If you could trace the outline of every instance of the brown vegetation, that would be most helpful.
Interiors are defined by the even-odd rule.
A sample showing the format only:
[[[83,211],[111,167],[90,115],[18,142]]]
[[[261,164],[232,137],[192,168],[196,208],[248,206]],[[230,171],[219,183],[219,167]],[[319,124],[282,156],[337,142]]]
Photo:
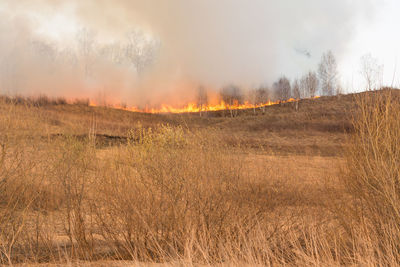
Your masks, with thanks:
[[[399,265],[399,159],[399,102],[397,92],[388,90],[353,96],[332,97],[300,101],[298,113],[291,103],[259,110],[240,111],[235,119],[222,112],[210,113],[202,117],[191,114],[175,115],[154,115],[133,113],[106,108],[64,104],[40,105],[2,100],[0,110],[0,262],[6,264],[74,263],[92,262],[99,265],[156,263],[172,265],[220,265],[224,266],[283,265],[295,266],[304,265],[324,266],[339,265]]]

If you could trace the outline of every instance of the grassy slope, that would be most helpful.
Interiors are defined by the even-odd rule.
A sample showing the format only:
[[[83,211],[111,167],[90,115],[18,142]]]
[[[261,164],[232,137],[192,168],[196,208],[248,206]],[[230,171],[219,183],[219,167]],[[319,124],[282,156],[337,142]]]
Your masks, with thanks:
[[[336,198],[342,191],[337,185],[346,131],[352,131],[351,123],[354,95],[300,101],[300,111],[295,111],[293,103],[267,107],[264,114],[259,109],[254,116],[253,110],[239,111],[233,119],[227,111],[210,113],[203,117],[196,114],[170,114],[160,115],[135,113],[106,108],[77,105],[48,105],[37,108],[17,106],[0,105],[0,119],[9,116],[11,120],[8,136],[4,136],[5,143],[16,147],[28,161],[21,161],[23,168],[11,169],[16,190],[27,185],[22,201],[18,191],[4,195],[4,200],[12,203],[15,194],[19,203],[27,202],[35,208],[27,210],[27,217],[38,217],[22,227],[23,233],[18,241],[23,248],[35,245],[35,232],[30,230],[31,224],[38,227],[39,234],[57,240],[67,240],[67,232],[61,227],[70,213],[79,219],[72,222],[85,226],[82,235],[95,233],[94,248],[113,248],[111,238],[100,244],[99,229],[111,229],[123,234],[128,230],[118,228],[125,223],[133,237],[140,237],[135,242],[141,252],[139,258],[157,260],[155,256],[145,256],[147,243],[140,247],[144,235],[158,233],[167,226],[166,236],[156,237],[155,244],[163,246],[172,239],[184,243],[191,239],[199,248],[194,247],[192,252],[210,250],[205,259],[212,258],[214,253],[226,259],[244,260],[249,263],[263,262],[264,258],[254,259],[244,250],[242,255],[236,251],[236,245],[240,247],[248,245],[253,249],[264,248],[259,256],[278,257],[270,262],[285,260],[294,264],[317,264],[318,257],[307,258],[312,251],[303,242],[317,242],[319,251],[329,253],[340,236],[336,222],[332,217],[332,194]],[[127,132],[140,122],[145,127],[156,127],[163,122],[176,126],[180,125],[207,140],[197,141],[196,136],[188,135],[188,147],[161,146],[157,143],[136,147],[126,148]],[[44,251],[15,254],[22,258],[28,254],[39,255],[32,261],[64,261],[74,253],[65,248],[65,256],[59,258]],[[97,148],[93,152],[90,144],[79,144],[76,139],[84,139],[91,133],[96,133]],[[92,246],[77,232],[71,236],[82,243],[76,247],[87,254]],[[141,229],[141,222],[131,210],[139,210],[151,229]],[[235,238],[226,234],[242,230],[245,239],[236,244]],[[214,247],[221,239],[232,239],[221,252]],[[203,220],[211,227],[201,237],[185,235],[204,231]],[[248,217],[260,224],[261,230],[249,228]],[[69,210],[67,204],[81,198],[84,202]],[[54,253],[59,253],[52,242],[48,249]],[[165,184],[172,194],[164,196]],[[20,209],[10,210],[10,215],[19,214]],[[15,134],[28,137],[24,142],[20,137],[12,138]],[[22,180],[18,177],[32,179],[31,185]],[[77,193],[71,194],[68,187],[76,188]],[[204,256],[194,255],[194,261]],[[170,138],[169,132],[160,136]],[[147,187],[141,187],[144,178]],[[69,141],[67,136],[78,137]],[[25,234],[32,239],[24,240]],[[188,212],[181,213],[185,206]],[[95,250],[95,259],[100,259]],[[252,236],[247,238],[249,230]],[[14,156],[12,149],[9,156]]]
[[[301,100],[299,111],[295,111],[293,103],[266,107],[264,114],[260,108],[254,115],[253,110],[238,111],[237,117],[231,118],[229,111],[211,112],[202,117],[197,114],[143,114],[101,107],[91,107],[75,105],[51,105],[38,109],[44,129],[51,135],[66,133],[74,135],[86,135],[92,128],[98,135],[98,140],[102,146],[106,145],[124,142],[128,130],[140,122],[144,127],[150,127],[162,123],[167,123],[173,125],[181,125],[191,130],[200,129],[212,129],[223,135],[226,142],[232,144],[240,144],[246,147],[270,152],[283,155],[294,154],[330,156],[336,156],[341,150],[340,148],[344,140],[344,133],[351,130],[349,110],[354,106],[353,95],[337,97],[324,97],[313,100]]]
[[[197,114],[161,115],[141,114],[106,108],[77,105],[44,105],[40,107],[31,107],[0,104],[0,174],[0,192],[0,262],[59,262],[85,260],[135,259],[142,262],[179,262],[183,265],[199,262],[224,262],[236,266],[261,264],[302,266],[306,265],[323,266],[353,265],[376,266],[380,262],[397,262],[397,257],[382,260],[379,255],[387,256],[394,249],[381,241],[380,223],[376,224],[378,241],[374,240],[374,231],[361,232],[371,226],[357,224],[357,210],[349,209],[350,200],[340,181],[344,150],[345,132],[353,131],[350,123],[355,104],[353,95],[300,101],[300,110],[296,112],[292,103],[268,107],[265,112],[249,110],[239,111],[233,119],[227,111],[209,113],[202,118]],[[126,146],[128,129],[144,130],[137,127],[137,123],[156,129],[133,144]],[[357,181],[365,159],[357,154],[353,158],[360,161],[349,178],[349,182]],[[388,120],[388,135],[398,128],[396,113]],[[398,144],[396,135],[386,147],[393,155],[393,159],[397,160],[397,151],[390,148]],[[175,128],[156,127],[163,122],[188,129],[191,133]],[[96,147],[86,136],[96,133]],[[383,244],[378,254],[373,250],[377,241]],[[369,120],[360,120],[361,126],[369,126]],[[386,115],[378,104],[377,115]],[[389,212],[393,209],[382,209],[379,200],[377,209]],[[385,148],[380,142],[371,142],[379,148]],[[362,184],[350,184],[357,191]],[[396,172],[398,164],[389,164]],[[358,152],[359,147],[348,146]],[[386,169],[378,166],[376,172]],[[384,117],[375,116],[382,122]],[[382,157],[384,163],[391,162]]]

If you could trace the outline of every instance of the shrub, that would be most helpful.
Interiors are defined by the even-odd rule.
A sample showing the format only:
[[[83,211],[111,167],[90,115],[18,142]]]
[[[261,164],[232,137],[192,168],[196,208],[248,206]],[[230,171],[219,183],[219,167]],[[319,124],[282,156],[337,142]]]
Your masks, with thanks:
[[[347,191],[354,201],[350,201],[346,206],[351,209],[347,212],[351,215],[344,220],[346,228],[351,232],[352,236],[357,236],[373,243],[373,254],[385,265],[400,264],[400,159],[400,105],[399,98],[391,90],[386,90],[362,95],[357,99],[358,110],[353,123],[356,132],[349,139],[350,145],[347,151],[347,172],[341,177]]]
[[[264,186],[269,175],[268,170],[260,171],[255,179],[263,186],[258,187],[251,183],[242,170],[243,164],[234,153],[229,153],[225,147],[212,140],[212,136],[208,134],[207,138],[183,131],[182,127],[173,127],[166,125],[145,129],[139,125],[135,129],[130,131],[130,142],[126,148],[117,150],[106,159],[107,164],[99,171],[98,179],[99,197],[97,203],[97,220],[107,244],[115,244],[114,250],[133,259],[156,261],[188,257],[188,252],[195,261],[220,260],[223,254],[219,247],[226,242],[238,242],[244,232],[248,233],[267,217],[278,204],[270,187]],[[273,225],[272,219],[269,223]]]
[[[85,106],[89,106],[90,104],[90,100],[88,99],[75,99],[73,103],[74,105]]]

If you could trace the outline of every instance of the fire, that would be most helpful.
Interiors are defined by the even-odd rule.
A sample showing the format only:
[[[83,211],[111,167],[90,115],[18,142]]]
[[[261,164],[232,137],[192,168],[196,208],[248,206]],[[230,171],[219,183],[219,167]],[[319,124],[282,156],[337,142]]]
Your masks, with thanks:
[[[142,109],[137,107],[129,107],[118,105],[113,105],[110,107],[117,109],[129,111],[133,112],[148,113],[156,114],[175,113],[196,113],[210,111],[233,110],[241,110],[259,108],[275,105],[282,103],[288,103],[298,101],[298,99],[291,98],[285,101],[269,101],[265,103],[253,104],[246,101],[242,104],[237,103],[237,102],[230,105],[222,101],[216,104],[210,104],[202,106],[199,106],[195,103],[189,103],[182,107],[175,107],[170,105],[164,104],[159,108],[146,108]],[[95,102],[90,102],[90,106],[98,106]],[[316,96],[311,99],[319,98],[319,96]]]

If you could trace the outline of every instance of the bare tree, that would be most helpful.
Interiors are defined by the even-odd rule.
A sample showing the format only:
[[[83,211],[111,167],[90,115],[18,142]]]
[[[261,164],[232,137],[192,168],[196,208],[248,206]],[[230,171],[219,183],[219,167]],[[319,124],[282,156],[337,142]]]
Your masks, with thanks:
[[[298,79],[295,79],[293,83],[292,89],[293,91],[293,97],[296,99],[300,99],[301,97],[300,87],[300,83],[299,83]]]
[[[230,85],[223,88],[222,89],[220,93],[222,99],[227,106],[230,111],[231,117],[237,116],[237,112],[233,112],[233,108],[243,103],[243,95],[240,88],[238,86],[234,85]]]
[[[203,111],[207,112],[208,101],[208,97],[207,92],[203,86],[199,86],[198,89],[197,101],[197,105],[199,108],[199,113],[201,117]]]
[[[95,33],[87,28],[83,28],[77,33],[78,47],[79,54],[81,57],[83,62],[84,72],[87,77],[91,74],[91,68],[94,60],[95,42]]]
[[[278,101],[285,101],[291,98],[291,87],[289,79],[284,76],[282,76],[278,81],[273,84],[274,91],[275,93],[275,97],[276,97]]]
[[[258,103],[265,104],[269,102],[270,98],[270,92],[269,88],[265,86],[261,86],[256,90],[257,92],[257,99]]]
[[[300,82],[300,86],[301,90],[303,93],[303,97],[315,97],[319,82],[316,73],[312,71],[310,71],[302,77]]]
[[[341,83],[338,83],[337,87],[336,88],[336,94],[340,100],[341,97],[344,93],[344,89]]]
[[[261,105],[261,107],[264,114],[265,112],[265,106],[264,104],[268,103],[270,99],[269,98],[269,89],[265,86],[260,86],[259,88],[250,90],[248,93],[248,97],[249,103],[251,103],[253,105],[253,109],[254,115],[256,112],[256,107],[257,105]]]
[[[34,55],[38,56],[43,60],[52,62],[56,61],[57,56],[58,54],[57,47],[53,44],[44,42],[44,41],[35,40],[31,42],[31,48]]]
[[[30,47],[32,54],[32,58],[36,62],[40,62],[40,68],[37,69],[37,74],[42,73],[42,75],[46,75],[55,73],[57,68],[56,62],[58,64],[59,55],[58,51],[57,46],[51,43],[46,42],[37,40],[31,41]]]
[[[256,113],[256,107],[258,103],[257,96],[257,89],[252,89],[248,91],[248,95],[247,97],[249,102],[253,107],[253,112],[255,116]]]
[[[293,97],[296,99],[295,104],[295,110],[298,111],[299,107],[299,101],[301,97],[300,87],[300,83],[299,83],[298,79],[295,79],[293,83],[293,87],[292,85],[293,91]]]
[[[12,55],[7,55],[4,59],[0,61],[0,93],[9,93],[14,91],[18,89],[20,83],[21,77],[19,77],[18,68],[18,62],[12,58]]]
[[[319,65],[318,71],[320,82],[321,87],[323,95],[327,95],[329,96],[334,95],[335,91],[337,87],[338,77],[338,73],[336,60],[332,52],[328,51],[329,52],[324,53],[322,57],[321,61]]]
[[[79,60],[75,50],[74,49],[70,47],[66,47],[61,50],[59,50],[57,60],[57,62],[65,67],[67,67],[75,69],[78,64]]]
[[[128,43],[126,47],[125,52],[126,56],[134,67],[138,75],[141,75],[147,67],[151,65],[154,61],[159,47],[159,42],[147,35],[143,31],[139,29],[135,29],[128,34]]]
[[[381,85],[383,69],[383,66],[379,64],[377,59],[373,57],[372,56],[371,54],[367,54],[361,57],[361,74],[364,78],[366,83],[367,89],[369,91],[378,89]]]
[[[101,48],[99,52],[101,56],[113,63],[117,65],[119,65],[123,64],[127,62],[126,53],[126,51],[124,51],[124,46],[117,42],[113,42],[115,43],[105,45]]]
[[[265,104],[267,104],[270,100],[270,89],[265,86],[261,86],[261,87],[257,89],[257,97],[258,103],[263,104],[262,109],[263,115],[265,112]]]
[[[235,85],[231,85],[224,87],[221,91],[221,95],[222,99],[227,105],[234,106],[238,105],[243,103],[243,95],[241,90],[240,87],[239,87]]]

